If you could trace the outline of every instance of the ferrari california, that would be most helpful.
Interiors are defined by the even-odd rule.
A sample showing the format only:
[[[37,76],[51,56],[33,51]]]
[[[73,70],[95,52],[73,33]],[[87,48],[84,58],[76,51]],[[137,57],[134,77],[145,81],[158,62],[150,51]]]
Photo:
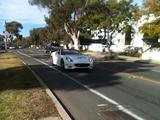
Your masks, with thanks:
[[[69,69],[84,68],[93,69],[93,59],[87,55],[85,55],[76,50],[72,49],[60,49],[54,52],[52,52],[50,57],[51,59],[51,63],[54,65],[58,66],[62,68],[62,70]]]

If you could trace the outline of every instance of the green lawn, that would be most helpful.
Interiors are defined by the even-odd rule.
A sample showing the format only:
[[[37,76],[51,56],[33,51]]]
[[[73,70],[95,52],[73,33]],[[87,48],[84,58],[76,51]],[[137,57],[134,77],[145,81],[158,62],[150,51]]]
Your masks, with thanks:
[[[30,120],[48,117],[51,117],[58,116],[58,114],[53,103],[49,97],[47,95],[44,90],[39,83],[34,77],[27,67],[22,63],[20,59],[19,59],[12,53],[0,53],[0,120]]]

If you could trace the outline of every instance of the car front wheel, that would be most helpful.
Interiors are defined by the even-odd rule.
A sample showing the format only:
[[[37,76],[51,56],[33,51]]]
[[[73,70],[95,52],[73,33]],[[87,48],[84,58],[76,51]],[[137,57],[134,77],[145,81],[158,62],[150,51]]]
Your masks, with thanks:
[[[65,66],[63,58],[61,61],[61,70],[65,70]]]
[[[52,66],[54,63],[53,62],[53,58],[54,57],[50,56]]]

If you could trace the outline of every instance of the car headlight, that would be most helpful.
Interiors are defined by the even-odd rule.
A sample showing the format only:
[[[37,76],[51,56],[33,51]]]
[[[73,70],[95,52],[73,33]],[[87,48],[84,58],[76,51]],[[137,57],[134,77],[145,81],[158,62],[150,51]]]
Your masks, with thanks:
[[[88,58],[89,62],[93,62],[93,59],[92,58]]]
[[[69,62],[73,62],[73,61],[70,57],[66,57],[66,60]]]

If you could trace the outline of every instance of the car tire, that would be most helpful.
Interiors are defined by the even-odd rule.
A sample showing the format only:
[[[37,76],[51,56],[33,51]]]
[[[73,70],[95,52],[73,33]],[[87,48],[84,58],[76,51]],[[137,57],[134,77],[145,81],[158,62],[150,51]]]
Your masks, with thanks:
[[[62,65],[60,66],[61,70],[65,71],[63,70],[65,70],[65,66],[64,61],[62,58],[60,64]]]
[[[52,55],[50,58],[51,60],[51,64],[54,65],[53,59]]]
[[[92,72],[93,70],[93,68],[89,68],[89,71]]]

